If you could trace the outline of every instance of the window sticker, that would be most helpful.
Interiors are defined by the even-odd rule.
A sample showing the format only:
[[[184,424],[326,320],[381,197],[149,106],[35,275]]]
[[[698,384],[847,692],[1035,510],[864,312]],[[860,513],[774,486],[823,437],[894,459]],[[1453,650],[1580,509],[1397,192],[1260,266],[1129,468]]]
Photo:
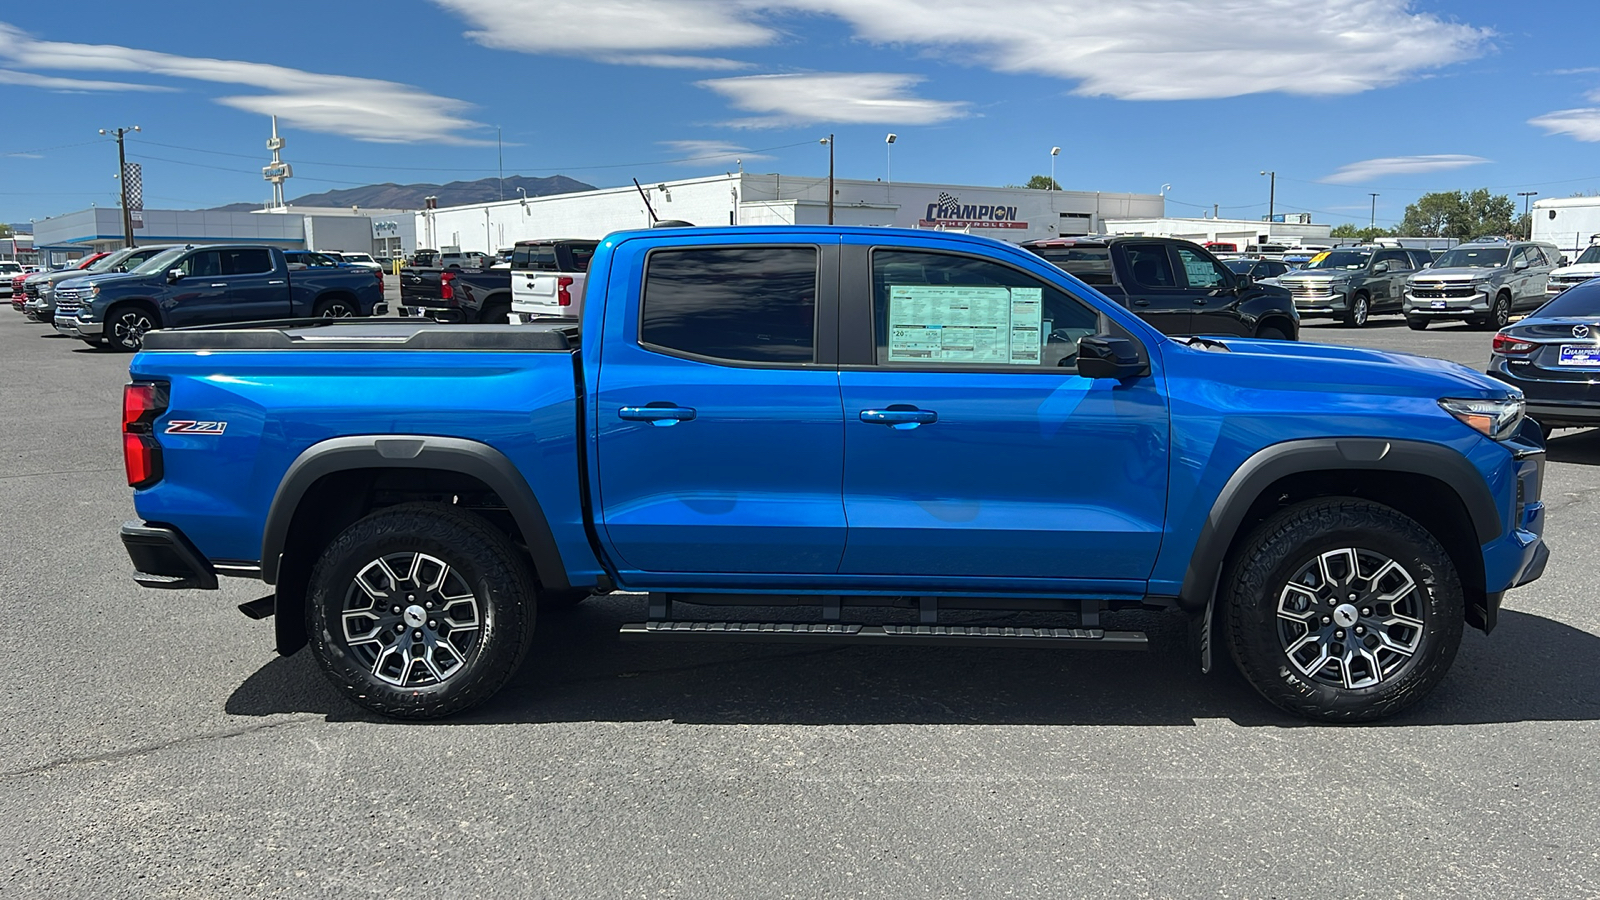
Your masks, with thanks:
[[[889,294],[888,359],[892,362],[953,362],[999,365],[1013,364],[1034,365],[1041,364],[1042,330],[1042,289],[971,286],[890,285]]]
[[[1320,263],[1329,256],[1329,251],[1322,251],[1313,256],[1306,264],[1308,266],[1312,266]]]

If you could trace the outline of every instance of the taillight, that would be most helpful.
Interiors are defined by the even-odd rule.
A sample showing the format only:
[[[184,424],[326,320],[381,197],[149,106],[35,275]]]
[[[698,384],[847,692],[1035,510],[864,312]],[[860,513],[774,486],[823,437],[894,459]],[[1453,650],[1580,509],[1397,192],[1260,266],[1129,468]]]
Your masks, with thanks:
[[[572,302],[571,294],[569,290],[574,281],[573,277],[558,277],[558,287],[557,294],[558,304],[563,307],[571,306]]]
[[[163,475],[162,450],[154,435],[154,421],[166,410],[168,403],[167,385],[150,383],[129,383],[124,390],[122,423],[125,466],[128,484],[136,488],[146,487],[160,481]]]
[[[440,283],[440,296],[442,300],[450,300],[454,299],[454,291],[452,283],[456,277],[456,273],[452,271],[447,271],[441,274]]]
[[[1520,355],[1529,353],[1536,349],[1537,344],[1519,339],[1502,333],[1498,333],[1493,337],[1492,348],[1493,353],[1508,355]]]

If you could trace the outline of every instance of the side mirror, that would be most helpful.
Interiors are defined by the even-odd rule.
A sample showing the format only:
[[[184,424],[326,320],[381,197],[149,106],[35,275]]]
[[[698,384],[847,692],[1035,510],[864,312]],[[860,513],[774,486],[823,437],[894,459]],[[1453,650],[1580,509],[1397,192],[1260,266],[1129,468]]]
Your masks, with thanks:
[[[167,281],[170,283],[175,283],[179,281],[184,277],[184,271],[180,268],[174,268],[168,270],[166,274]]]
[[[1237,289],[1242,291],[1254,286],[1255,282],[1254,276],[1248,273],[1243,273],[1237,274],[1235,280]]]
[[[1391,271],[1391,263],[1388,261],[1382,261],[1377,263],[1373,267],[1373,274],[1384,274]]]
[[[1091,335],[1078,339],[1077,363],[1078,373],[1084,377],[1094,379],[1106,378],[1121,379],[1141,376],[1149,374],[1149,365],[1140,359],[1136,343],[1126,338],[1102,335]]]
[[[1529,262],[1525,259],[1520,259],[1515,263],[1514,268],[1515,271],[1522,271],[1529,268]]]

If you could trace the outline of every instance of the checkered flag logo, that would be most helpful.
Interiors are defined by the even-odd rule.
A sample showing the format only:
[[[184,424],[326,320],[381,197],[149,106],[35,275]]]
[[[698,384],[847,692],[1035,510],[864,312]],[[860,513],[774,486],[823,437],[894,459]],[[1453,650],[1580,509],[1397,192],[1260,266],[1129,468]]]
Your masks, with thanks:
[[[937,196],[937,208],[938,216],[942,218],[947,218],[954,217],[954,208],[959,207],[959,198],[951,195],[946,192],[942,191]]]
[[[143,210],[142,189],[142,171],[139,163],[123,163],[123,179],[127,206],[128,210]]]

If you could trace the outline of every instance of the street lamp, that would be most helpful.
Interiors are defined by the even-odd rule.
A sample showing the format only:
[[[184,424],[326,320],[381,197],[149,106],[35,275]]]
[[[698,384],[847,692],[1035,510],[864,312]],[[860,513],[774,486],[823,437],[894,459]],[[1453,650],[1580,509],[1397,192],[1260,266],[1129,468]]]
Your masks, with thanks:
[[[1540,192],[1534,191],[1528,191],[1524,192],[1518,192],[1518,196],[1524,197],[1524,218],[1528,218],[1529,224],[1527,238],[1531,240],[1532,221],[1529,215],[1529,201],[1532,196],[1536,196]]]
[[[1275,171],[1262,170],[1259,174],[1265,176],[1271,175],[1269,191],[1269,214],[1266,220],[1269,224],[1274,221],[1275,215],[1275,179],[1276,175]]]
[[[1055,162],[1061,150],[1060,146],[1053,146],[1050,151],[1050,160],[1051,164],[1050,173],[1050,177],[1051,181],[1049,189],[1055,191],[1057,184],[1055,176]]]
[[[820,143],[828,146],[829,152],[828,206],[828,225],[834,225],[834,135],[830,134],[827,138],[821,139]]]
[[[125,241],[125,247],[134,247],[132,219],[128,204],[127,167],[125,157],[124,136],[128,131],[141,132],[140,126],[135,125],[130,128],[122,127],[111,130],[99,129],[98,134],[103,135],[114,132],[118,146],[119,164],[118,176],[120,184],[121,202]]]
[[[1372,199],[1372,204],[1371,217],[1369,221],[1369,229],[1375,229],[1375,205],[1377,197],[1380,196],[1378,192],[1369,192],[1369,195]]]
[[[892,183],[892,147],[898,136],[894,133],[888,133],[885,138],[886,150],[886,183]]]
[[[1161,185],[1160,196],[1164,199],[1166,192],[1170,190],[1173,186],[1169,183],[1165,183]]]

